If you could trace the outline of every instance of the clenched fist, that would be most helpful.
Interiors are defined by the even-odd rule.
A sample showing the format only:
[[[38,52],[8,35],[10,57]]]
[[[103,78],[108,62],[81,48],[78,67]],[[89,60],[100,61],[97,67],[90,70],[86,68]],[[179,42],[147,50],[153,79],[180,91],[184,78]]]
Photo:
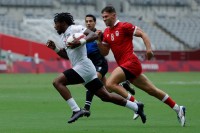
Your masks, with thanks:
[[[52,40],[48,40],[46,44],[47,47],[53,50],[55,50],[56,49],[56,45],[55,44]]]
[[[151,50],[147,50],[146,55],[147,59],[149,60],[153,58],[154,56],[153,52]]]

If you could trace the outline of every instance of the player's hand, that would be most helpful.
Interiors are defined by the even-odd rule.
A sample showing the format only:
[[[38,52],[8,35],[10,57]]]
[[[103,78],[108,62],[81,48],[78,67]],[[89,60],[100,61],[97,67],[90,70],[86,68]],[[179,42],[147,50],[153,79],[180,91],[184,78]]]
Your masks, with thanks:
[[[147,59],[150,60],[154,57],[154,55],[152,51],[153,50],[147,50],[146,55]]]
[[[70,44],[69,42],[67,46],[71,48],[72,49],[79,47],[81,44],[80,40],[76,38],[74,38],[74,39]]]
[[[55,44],[52,40],[48,40],[46,44],[47,47],[53,50],[55,50],[56,49],[56,45]]]
[[[95,32],[97,35],[101,35],[102,33],[102,31],[100,30],[98,30]]]
[[[98,41],[102,41],[102,36],[103,34],[101,30],[98,30],[95,32],[98,36]]]

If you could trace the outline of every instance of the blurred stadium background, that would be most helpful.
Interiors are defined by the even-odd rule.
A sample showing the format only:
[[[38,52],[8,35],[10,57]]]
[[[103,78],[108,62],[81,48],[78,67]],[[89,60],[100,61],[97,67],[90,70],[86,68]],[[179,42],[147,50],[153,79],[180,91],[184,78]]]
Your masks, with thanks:
[[[145,47],[141,39],[135,37],[133,41],[136,52],[143,64],[144,71],[200,71],[199,67],[200,62],[200,0],[0,0],[0,72],[7,72],[6,60],[10,51],[13,55],[12,57],[13,61],[13,73],[24,72],[24,73],[31,72],[58,72],[71,65],[68,62],[63,60],[52,51],[46,48],[44,45],[48,39],[51,39],[59,42],[59,37],[54,29],[53,18],[54,14],[58,12],[70,12],[74,17],[75,23],[84,25],[84,16],[87,14],[94,14],[97,18],[97,28],[103,30],[105,27],[104,23],[101,18],[101,9],[108,4],[112,4],[117,9],[119,20],[130,22],[142,28],[146,32],[147,32],[151,40],[153,49],[155,53],[155,57],[153,61],[145,61]],[[110,63],[110,71],[115,65],[111,51],[107,58]]]
[[[129,133],[133,131],[136,133],[172,133],[176,132],[187,133],[198,133],[200,120],[198,117],[200,111],[198,98],[200,91],[200,77],[200,0],[0,0],[0,107],[0,133],[81,133]],[[103,30],[105,27],[101,17],[101,9],[108,4],[114,5],[117,10],[119,20],[131,22],[136,25],[141,27],[150,37],[155,56],[154,60],[148,61],[145,60],[145,48],[142,40],[138,38],[134,38],[134,47],[139,58],[142,62],[142,66],[145,73],[152,81],[157,86],[167,92],[179,103],[187,106],[187,120],[186,127],[182,128],[177,121],[176,114],[165,105],[161,103],[156,99],[136,88],[136,97],[140,100],[145,103],[145,111],[148,117],[148,121],[145,125],[141,125],[141,121],[132,121],[132,111],[126,113],[127,109],[104,103],[95,97],[92,106],[92,114],[90,118],[82,118],[72,125],[66,124],[66,120],[71,116],[70,108],[66,108],[66,103],[54,89],[51,83],[53,79],[58,73],[70,67],[69,61],[64,60],[57,56],[54,51],[50,50],[44,45],[49,38],[59,42],[59,37],[54,29],[53,18],[54,14],[58,12],[70,12],[74,17],[76,23],[84,25],[84,16],[89,13],[94,14],[97,18],[97,28]],[[80,84],[75,86],[70,86],[70,90],[80,107],[84,106],[85,98],[85,91]],[[107,57],[110,72],[116,65],[111,52]]]

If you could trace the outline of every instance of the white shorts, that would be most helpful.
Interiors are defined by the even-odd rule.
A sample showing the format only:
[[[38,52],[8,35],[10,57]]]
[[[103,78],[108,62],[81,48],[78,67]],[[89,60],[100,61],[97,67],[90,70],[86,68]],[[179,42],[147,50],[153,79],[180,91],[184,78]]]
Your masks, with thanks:
[[[76,71],[84,80],[85,82],[83,83],[84,85],[96,78],[97,78],[96,68],[95,67],[90,59],[86,59],[88,60],[84,60],[75,65],[72,69]]]

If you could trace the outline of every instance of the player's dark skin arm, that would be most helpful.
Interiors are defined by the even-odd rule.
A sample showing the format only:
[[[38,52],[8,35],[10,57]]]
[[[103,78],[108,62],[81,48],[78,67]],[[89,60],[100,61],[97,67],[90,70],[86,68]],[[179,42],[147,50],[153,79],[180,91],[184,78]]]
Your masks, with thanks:
[[[85,37],[86,43],[89,42],[95,41],[98,37],[94,32],[88,29],[86,29],[83,34],[84,34],[87,36]],[[70,44],[72,45],[71,48],[73,49],[80,46],[81,44],[81,43],[78,39],[74,38],[74,41]]]
[[[94,40],[98,39],[98,35],[96,34],[94,34],[96,33],[88,29],[86,29],[84,33],[86,36],[85,40],[86,38],[86,42],[96,41]]]
[[[60,49],[60,50],[57,54],[61,57],[68,60],[70,58],[68,58],[66,50],[63,48],[64,49]]]
[[[67,55],[66,51],[63,47],[63,49],[60,49],[57,53],[59,56],[65,59],[69,59]],[[52,40],[48,40],[46,44],[47,47],[53,50],[57,49],[56,48],[56,45],[55,44]]]

